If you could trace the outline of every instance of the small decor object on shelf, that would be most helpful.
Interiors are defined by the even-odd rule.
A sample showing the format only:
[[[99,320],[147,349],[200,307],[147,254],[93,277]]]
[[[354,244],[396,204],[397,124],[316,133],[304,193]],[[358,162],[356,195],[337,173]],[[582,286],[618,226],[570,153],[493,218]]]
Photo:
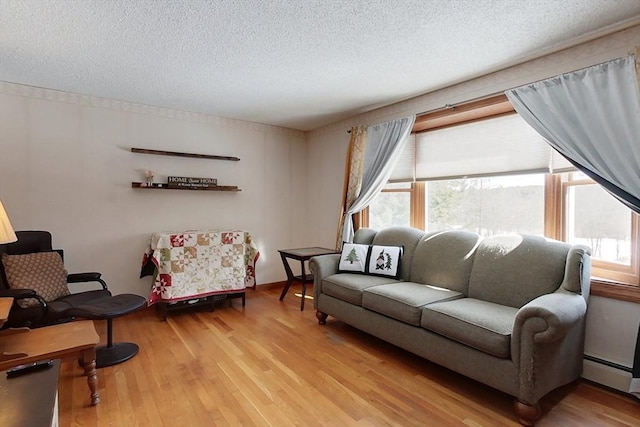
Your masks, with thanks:
[[[168,176],[168,188],[174,189],[177,188],[205,189],[212,187],[217,187],[217,179],[213,178],[190,177]]]
[[[145,172],[146,182],[148,187],[153,187],[153,182],[155,174],[156,173],[152,170],[146,170]]]

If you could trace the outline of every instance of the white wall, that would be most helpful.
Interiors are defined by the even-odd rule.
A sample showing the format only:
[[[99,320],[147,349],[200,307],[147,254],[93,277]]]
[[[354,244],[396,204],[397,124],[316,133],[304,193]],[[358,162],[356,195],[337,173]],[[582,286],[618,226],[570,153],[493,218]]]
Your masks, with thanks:
[[[316,226],[309,231],[313,241],[320,245],[334,245],[344,174],[344,162],[349,136],[346,132],[352,125],[370,125],[413,114],[418,114],[504,91],[504,90],[634,53],[640,39],[640,25],[629,29],[501,71],[370,112],[314,130],[308,134],[309,194],[314,195],[309,201],[309,223]],[[636,336],[640,319],[640,305],[603,298],[592,298],[588,315],[586,345],[587,354],[631,367]],[[621,371],[589,377],[591,373],[600,368],[585,368],[585,377],[617,387],[626,381],[617,377]]]
[[[600,297],[591,297],[589,301],[586,330],[585,347],[585,354],[623,366],[632,367],[636,341],[640,322],[640,304]],[[628,391],[631,379],[631,374],[591,361],[585,361],[583,377],[623,391]]]
[[[158,231],[216,228],[244,229],[251,233],[261,253],[256,270],[258,284],[285,280],[285,275],[276,249],[299,246],[304,243],[306,180],[306,147],[304,134],[298,131],[215,117],[4,83],[0,83],[0,196],[15,229],[44,229],[52,232],[55,247],[65,249],[65,265],[70,272],[101,271],[115,294],[129,292],[148,296],[151,278],[138,279],[142,255],[151,233]],[[131,181],[143,181],[145,168],[157,171],[156,181],[166,181],[166,175],[215,177],[220,185],[237,185],[243,190],[239,193],[132,189]],[[131,147],[232,156],[241,158],[239,162],[171,157],[131,153]]]

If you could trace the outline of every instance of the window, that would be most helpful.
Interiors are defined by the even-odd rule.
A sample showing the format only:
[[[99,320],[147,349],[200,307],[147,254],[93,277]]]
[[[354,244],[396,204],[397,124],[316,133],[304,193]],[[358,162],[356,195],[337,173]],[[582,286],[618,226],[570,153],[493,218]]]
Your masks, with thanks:
[[[640,264],[638,250],[640,239],[638,235],[638,216],[584,174],[578,172],[562,175],[562,210],[563,214],[561,239],[571,243],[577,243],[589,246],[592,250],[593,268],[592,275],[603,279],[627,283],[638,283],[638,268]]]
[[[392,183],[388,184],[369,206],[362,211],[360,218],[362,226],[376,229],[380,229],[391,226],[410,226],[415,228],[424,229],[425,208],[424,197],[424,183],[417,183]]]
[[[369,227],[376,229],[392,226],[411,226],[411,220],[410,210],[411,204],[411,184],[390,184],[387,188],[379,194],[369,207]]]
[[[592,248],[592,294],[640,302],[640,218],[585,175],[577,171],[551,149],[546,142],[504,104],[506,98],[500,97],[476,102],[477,108],[467,106],[428,114],[418,119],[414,128],[428,131],[415,134],[405,152],[405,157],[396,167],[390,183],[362,214],[362,225],[378,229],[393,225],[408,225],[430,231],[446,229],[466,229],[486,236],[513,232],[542,235],[576,244],[584,244]]]
[[[488,177],[434,181],[429,182],[426,187],[427,217],[427,230],[462,229],[473,231],[483,236],[510,233],[518,233],[544,235],[544,174],[534,174],[532,175],[523,175]],[[516,205],[513,200],[519,200]]]

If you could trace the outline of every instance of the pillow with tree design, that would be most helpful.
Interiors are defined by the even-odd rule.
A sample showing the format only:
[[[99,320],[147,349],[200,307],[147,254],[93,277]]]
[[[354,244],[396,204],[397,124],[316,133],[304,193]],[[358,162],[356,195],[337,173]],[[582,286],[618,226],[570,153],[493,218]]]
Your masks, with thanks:
[[[338,269],[338,273],[357,273],[364,274],[366,271],[366,264],[368,257],[369,246],[362,244],[344,243],[341,254]]]
[[[370,248],[367,263],[366,274],[378,276],[389,277],[398,279],[400,276],[400,263],[403,252],[403,247],[399,246],[384,246],[372,245]]]

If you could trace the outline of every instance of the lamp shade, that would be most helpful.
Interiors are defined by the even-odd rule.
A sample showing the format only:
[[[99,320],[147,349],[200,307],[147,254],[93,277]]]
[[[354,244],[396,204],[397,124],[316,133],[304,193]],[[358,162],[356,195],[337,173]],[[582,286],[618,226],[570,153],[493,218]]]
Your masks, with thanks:
[[[16,235],[9,220],[8,216],[0,200],[0,244],[9,243],[17,241]]]

